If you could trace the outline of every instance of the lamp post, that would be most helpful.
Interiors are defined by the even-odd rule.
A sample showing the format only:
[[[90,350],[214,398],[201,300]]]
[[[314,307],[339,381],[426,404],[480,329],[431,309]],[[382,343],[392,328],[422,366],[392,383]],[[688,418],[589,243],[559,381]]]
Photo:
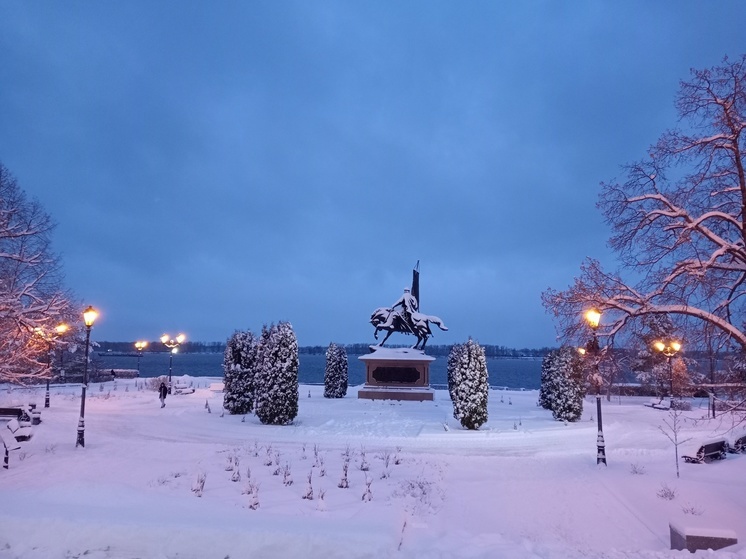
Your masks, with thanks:
[[[137,351],[137,376],[140,377],[140,360],[142,352],[146,346],[147,348],[148,342],[146,341],[138,341],[134,344]]]
[[[168,394],[172,394],[172,370],[173,354],[178,351],[178,346],[185,341],[186,338],[184,334],[178,334],[176,338],[172,338],[167,334],[164,333],[159,340],[170,350],[168,385]]]
[[[599,376],[599,357],[600,347],[597,336],[597,330],[600,325],[601,312],[593,308],[585,312],[585,318],[588,325],[591,328],[593,336],[586,349],[586,351],[592,355],[594,360],[594,371],[597,377]],[[600,390],[600,384],[597,393],[596,398],[598,433],[597,438],[597,464],[602,464],[607,465],[605,450],[605,443],[602,426],[602,414]]]
[[[53,343],[57,338],[68,330],[68,324],[62,323],[54,328],[55,334],[50,334],[41,328],[37,328],[36,331],[47,343],[47,356],[46,387],[44,408],[50,408],[50,378],[51,358]]]
[[[84,434],[85,426],[84,416],[85,414],[85,399],[88,380],[88,364],[90,337],[90,331],[99,313],[90,305],[83,313],[84,322],[86,327],[86,339],[85,354],[84,375],[81,394],[81,400],[80,415],[78,424],[76,446],[85,446]]]
[[[672,358],[680,351],[682,347],[681,343],[673,339],[668,339],[664,340],[659,340],[653,343],[653,347],[667,358],[669,373],[671,397],[673,402],[674,396],[674,380],[672,364]]]

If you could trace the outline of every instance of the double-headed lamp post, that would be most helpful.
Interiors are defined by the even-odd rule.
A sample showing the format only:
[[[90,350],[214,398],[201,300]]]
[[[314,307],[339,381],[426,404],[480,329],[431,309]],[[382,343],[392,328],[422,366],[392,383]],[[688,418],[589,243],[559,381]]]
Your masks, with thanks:
[[[168,394],[172,394],[172,370],[173,354],[178,351],[178,346],[185,341],[186,337],[184,334],[178,334],[175,338],[171,338],[168,334],[163,334],[159,340],[170,350],[168,384]]]
[[[67,324],[62,323],[55,327],[53,333],[46,330],[40,327],[34,329],[35,333],[41,337],[47,344],[46,386],[45,401],[44,407],[49,408],[50,404],[51,354],[52,354],[53,344],[56,339],[68,330]]]
[[[597,336],[597,330],[600,324],[601,312],[594,308],[590,308],[585,314],[585,320],[592,331],[593,337],[587,347],[587,352],[591,354],[594,360],[594,372],[597,378],[599,375],[599,355],[600,347]],[[597,464],[602,464],[607,465],[605,450],[605,443],[602,426],[602,415],[600,389],[596,396],[597,418],[598,427],[597,444]]]
[[[664,340],[658,340],[653,343],[653,347],[667,358],[669,370],[671,397],[673,401],[674,395],[674,380],[672,364],[672,358],[682,349],[682,344],[676,340],[672,339],[668,339]]]
[[[148,345],[148,341],[136,341],[134,345],[137,351],[137,376],[140,377],[140,359],[143,351]]]
[[[85,446],[84,434],[85,428],[85,399],[88,380],[88,362],[89,356],[90,334],[91,329],[95,321],[98,316],[98,312],[90,305],[83,313],[84,322],[86,329],[86,340],[85,353],[84,374],[81,395],[81,403],[77,434],[76,446]]]

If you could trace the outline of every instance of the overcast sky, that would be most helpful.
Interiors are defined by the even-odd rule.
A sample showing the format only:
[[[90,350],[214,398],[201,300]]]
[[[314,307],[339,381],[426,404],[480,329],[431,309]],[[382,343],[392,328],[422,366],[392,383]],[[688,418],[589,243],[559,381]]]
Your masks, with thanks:
[[[290,320],[302,345],[374,341],[370,312],[398,300],[418,259],[421,267],[421,312],[441,317],[450,331],[436,331],[431,343],[464,342],[470,335],[482,343],[528,348],[555,345],[555,326],[540,304],[541,291],[570,285],[586,255],[616,266],[606,246],[608,230],[595,207],[600,182],[620,176],[620,165],[644,157],[647,147],[677,121],[673,103],[679,81],[689,77],[689,69],[711,67],[746,50],[746,3],[738,1],[500,2],[375,1],[147,2],[3,2],[0,6],[0,160],[56,220],[55,249],[62,255],[67,283],[82,301],[101,310],[92,338],[102,341],[150,339],[182,330],[191,340],[224,341],[235,329],[259,330],[263,323]],[[390,342],[415,342],[399,333]]]

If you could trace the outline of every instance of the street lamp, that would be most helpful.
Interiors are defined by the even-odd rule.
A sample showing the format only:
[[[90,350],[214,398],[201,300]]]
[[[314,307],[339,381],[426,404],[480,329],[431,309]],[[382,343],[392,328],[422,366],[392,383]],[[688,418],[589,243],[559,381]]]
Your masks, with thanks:
[[[68,330],[68,324],[62,323],[54,328],[54,334],[48,332],[41,328],[36,328],[35,332],[43,338],[47,343],[47,355],[46,388],[44,408],[50,408],[50,373],[52,348],[54,341]]]
[[[654,342],[653,347],[667,358],[669,370],[671,397],[673,401],[674,395],[674,381],[672,363],[672,358],[680,351],[682,347],[681,343],[673,339],[668,339],[664,340],[659,340]]]
[[[134,344],[137,351],[137,376],[140,377],[140,360],[142,352],[147,345],[148,345],[148,341],[138,341]]]
[[[170,350],[168,385],[168,394],[172,394],[172,370],[173,354],[178,351],[178,346],[185,341],[186,337],[184,334],[178,334],[176,338],[172,338],[167,334],[164,333],[159,340]]]
[[[84,375],[81,394],[81,401],[80,416],[78,424],[76,447],[81,446],[85,447],[84,434],[85,424],[84,420],[85,410],[85,399],[88,380],[88,363],[90,339],[90,331],[95,321],[98,316],[98,312],[90,305],[83,313],[84,323],[86,327],[86,339],[85,354]]]
[[[586,350],[581,352],[584,356],[587,352],[594,358],[594,370],[596,377],[600,377],[599,368],[599,357],[600,347],[597,336],[597,330],[600,324],[601,312],[592,307],[585,314],[585,318],[588,325],[591,328],[593,336],[591,341],[587,345]],[[602,415],[600,389],[599,389],[596,396],[597,418],[598,429],[597,442],[597,464],[602,463],[607,466],[605,451],[605,442],[602,427]]]

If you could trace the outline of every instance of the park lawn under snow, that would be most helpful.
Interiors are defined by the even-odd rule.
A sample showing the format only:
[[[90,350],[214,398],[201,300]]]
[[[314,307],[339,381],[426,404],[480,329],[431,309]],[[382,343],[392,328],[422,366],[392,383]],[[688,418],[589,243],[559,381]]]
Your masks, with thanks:
[[[646,408],[638,397],[604,402],[603,417],[609,467],[597,466],[595,400],[586,399],[582,421],[567,425],[552,420],[551,413],[536,406],[537,391],[490,391],[489,420],[479,431],[464,431],[454,419],[447,391],[436,391],[435,402],[359,401],[356,387],[343,399],[323,399],[323,386],[301,386],[298,418],[290,426],[264,426],[253,416],[221,415],[222,394],[211,391],[208,384],[221,379],[194,378],[196,393],[169,396],[162,410],[155,391],[137,389],[133,379],[91,385],[86,403],[86,448],[75,448],[80,387],[53,387],[50,409],[42,409],[42,423],[34,428],[34,437],[11,455],[10,470],[0,470],[0,558],[268,558],[457,557],[480,558],[659,558],[692,556],[686,551],[669,551],[669,521],[735,531],[740,543],[715,553],[719,558],[746,557],[746,455],[728,455],[727,460],[701,465],[681,463],[681,479],[676,478],[673,446],[659,429],[670,412]],[[726,420],[700,420],[707,415],[696,400],[680,436],[697,440],[718,436],[730,426]],[[0,391],[0,407],[35,402],[43,406],[43,389],[16,389]],[[259,508],[252,510],[246,493],[248,472],[257,485]],[[349,489],[339,489],[345,452],[350,452]],[[293,485],[284,485],[282,475],[273,475],[277,455],[281,468],[289,464]],[[207,474],[203,495],[198,498],[191,489],[198,474]],[[231,481],[234,472],[226,470],[232,456],[239,458],[240,481]],[[664,485],[676,491],[673,501],[658,497]],[[314,500],[305,499],[310,472]],[[368,478],[371,500],[363,500]],[[370,465],[367,472],[360,470],[363,459]]]

